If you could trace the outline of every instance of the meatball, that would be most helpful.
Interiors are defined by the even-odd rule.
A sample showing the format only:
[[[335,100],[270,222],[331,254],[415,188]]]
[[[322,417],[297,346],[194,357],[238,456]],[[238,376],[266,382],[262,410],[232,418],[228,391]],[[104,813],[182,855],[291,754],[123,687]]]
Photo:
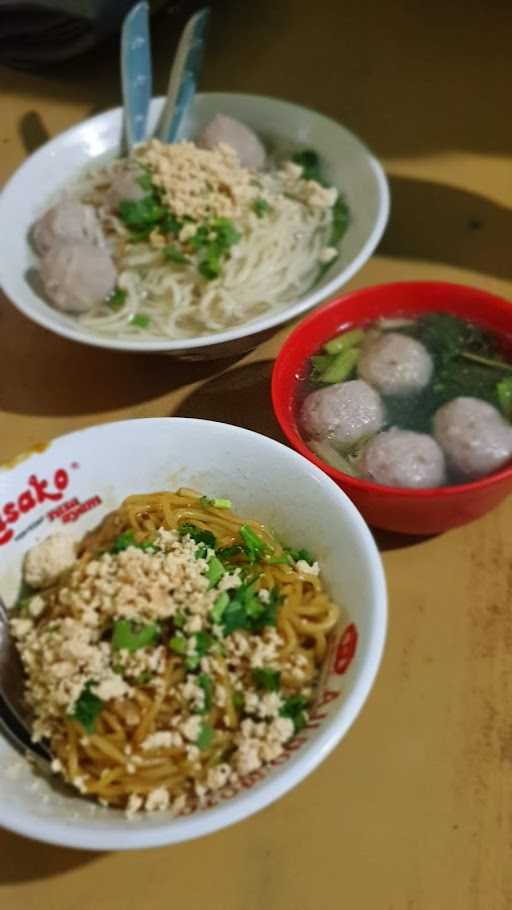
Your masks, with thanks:
[[[360,463],[360,468],[367,478],[377,483],[390,486],[420,489],[441,486],[446,480],[445,460],[442,449],[430,435],[394,428],[379,434],[367,444]]]
[[[116,272],[112,258],[106,249],[87,243],[65,243],[51,248],[41,260],[41,277],[44,289],[50,301],[57,309],[77,314],[86,312],[112,292],[116,284]]]
[[[512,427],[491,404],[479,399],[470,397],[459,397],[442,406],[434,415],[434,435],[445,453],[449,466],[465,480],[473,480],[490,473],[504,465],[512,457]]]
[[[76,556],[74,543],[68,535],[61,533],[55,533],[30,549],[24,558],[23,572],[25,581],[33,588],[40,588],[47,587],[56,581],[59,575],[67,569],[74,563]]]
[[[117,169],[110,188],[107,194],[107,202],[113,209],[117,209],[121,200],[139,201],[146,195],[146,191],[142,188],[139,181],[144,172],[136,162],[128,161]]]
[[[361,380],[354,380],[337,384],[309,393],[302,406],[301,418],[304,429],[309,435],[318,439],[327,438],[340,447],[348,449],[364,436],[379,431],[384,421],[383,407],[378,393],[365,382]]]
[[[223,114],[217,114],[202,130],[197,140],[197,145],[202,148],[212,150],[220,143],[224,143],[232,147],[237,153],[242,166],[255,170],[260,170],[264,168],[266,157],[265,148],[256,133],[240,121]]]
[[[416,340],[396,332],[387,332],[364,347],[358,365],[358,373],[362,378],[386,395],[400,395],[418,391],[428,384],[433,372],[432,358],[424,346]]]
[[[37,253],[43,257],[56,243],[67,242],[89,242],[95,244],[103,242],[103,233],[94,207],[71,200],[63,200],[45,213],[35,224],[33,230],[33,240]]]

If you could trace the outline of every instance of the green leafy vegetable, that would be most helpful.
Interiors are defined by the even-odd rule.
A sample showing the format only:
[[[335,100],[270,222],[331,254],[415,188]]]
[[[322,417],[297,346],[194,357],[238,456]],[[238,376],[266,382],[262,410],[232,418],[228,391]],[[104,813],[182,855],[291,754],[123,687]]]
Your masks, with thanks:
[[[212,677],[205,673],[201,673],[197,679],[197,683],[204,693],[204,702],[203,713],[208,713],[211,709],[213,701],[214,683]]]
[[[221,561],[225,562],[230,560],[244,553],[244,550],[242,546],[238,544],[233,545],[217,549],[217,554],[221,560]]]
[[[315,556],[309,551],[305,548],[301,548],[297,549],[296,548],[284,547],[285,550],[295,562],[302,560],[306,561],[309,565],[313,565],[315,562]]]
[[[111,548],[111,553],[118,553],[126,549],[131,546],[135,546],[136,542],[135,537],[133,531],[129,530],[120,534],[114,541]]]
[[[168,211],[156,198],[152,193],[139,200],[122,200],[119,205],[119,216],[123,222],[128,228],[139,230],[148,227],[154,228],[163,220]]]
[[[278,691],[280,684],[280,672],[276,670],[265,668],[257,668],[252,671],[252,676],[253,680],[258,687],[259,688],[271,692]]]
[[[200,750],[203,751],[207,750],[209,748],[213,741],[215,733],[214,729],[208,723],[203,723],[198,737],[196,743]]]
[[[219,276],[221,272],[221,265],[220,256],[213,247],[206,250],[199,263],[198,268],[201,275],[208,280],[213,280]]]
[[[217,624],[221,621],[223,614],[229,603],[229,596],[227,591],[222,591],[216,599],[213,607],[210,614],[212,621]]]
[[[168,209],[158,226],[161,233],[165,235],[171,234],[178,235],[182,227],[182,223],[176,219],[177,218]]]
[[[205,508],[230,509],[232,508],[232,504],[231,500],[227,499],[219,498],[210,498],[206,496],[202,496],[200,500],[201,505]]]
[[[145,540],[135,544],[136,548],[152,553],[157,553],[160,549],[154,541],[150,540]]]
[[[201,275],[208,280],[212,280],[218,277],[221,272],[222,258],[228,255],[231,247],[241,239],[241,235],[236,229],[232,221],[226,218],[215,218],[210,223],[200,225],[190,241],[190,245],[199,255],[198,269]]]
[[[232,701],[233,705],[236,710],[243,710],[245,703],[245,699],[243,693],[238,690],[233,691]]]
[[[293,162],[302,167],[302,175],[305,180],[314,180],[318,182],[323,182],[322,179],[320,158],[317,152],[312,149],[306,149],[295,153],[292,157]]]
[[[116,290],[108,297],[107,302],[111,309],[115,311],[120,310],[123,306],[126,300],[127,295],[126,291],[120,288],[116,288]]]
[[[250,562],[253,563],[262,558],[268,548],[264,542],[249,525],[242,525],[239,532],[243,542],[244,550]]]
[[[157,641],[161,633],[160,627],[156,624],[137,625],[131,621],[122,619],[115,622],[113,626],[112,640],[111,645],[113,651],[128,650],[130,653],[153,644]]]
[[[497,382],[497,394],[500,407],[502,413],[507,420],[512,421],[512,377],[507,377]]]
[[[328,241],[328,246],[336,246],[345,234],[350,222],[350,210],[344,198],[339,193],[331,209],[332,217],[331,229]],[[320,157],[314,150],[308,149],[297,153],[293,156],[292,160],[303,168],[303,178],[307,180],[314,180],[324,186],[330,185],[323,179]],[[322,266],[317,280],[332,266],[332,260]]]
[[[417,338],[425,345],[434,358],[438,368],[446,367],[467,352],[485,357],[493,357],[495,353],[495,343],[491,336],[476,325],[444,312],[430,312],[410,323],[393,330],[406,335]]]
[[[439,407],[456,397],[463,396],[480,398],[500,409],[498,383],[507,377],[511,363],[502,363],[496,337],[480,327],[445,312],[430,312],[403,326],[398,326],[392,330],[415,338],[425,345],[434,360],[434,372],[431,382],[418,393],[406,396],[383,396],[386,415],[388,424],[418,432],[431,433],[433,416]]]
[[[247,589],[237,588],[237,596],[232,598],[223,613],[221,621],[223,628],[224,636],[228,636],[238,629],[246,629],[250,628],[250,622],[246,607],[246,600],[252,592]]]
[[[225,254],[231,247],[240,241],[241,235],[235,227],[233,222],[229,219],[220,217],[212,221],[209,234],[213,235],[213,240],[220,254]]]
[[[179,526],[178,531],[179,535],[183,536],[187,535],[198,544],[204,544],[207,548],[215,549],[216,543],[216,538],[213,533],[190,523],[184,523]]]
[[[147,328],[150,324],[151,320],[150,317],[144,314],[136,314],[131,317],[129,321],[131,325],[135,326],[138,328]]]
[[[175,653],[181,656],[186,654],[187,650],[187,639],[182,635],[175,635],[170,639],[169,644],[170,649]]]
[[[186,619],[186,618],[183,613],[179,612],[173,617],[173,621],[176,628],[181,628],[185,625]]]
[[[321,376],[330,366],[334,362],[334,355],[323,354],[325,355],[315,355],[311,357],[310,361],[312,369],[311,368],[310,380],[315,383],[321,382]]]
[[[277,619],[277,609],[282,599],[276,588],[271,591],[268,603],[263,603],[254,589],[257,579],[241,585],[235,590],[228,605],[224,610],[221,619],[224,635],[227,636],[237,629],[244,629],[254,632],[259,631],[269,625],[276,625]]]
[[[186,658],[186,665],[188,669],[193,670],[199,666],[201,658],[207,654],[214,643],[214,638],[208,633],[204,631],[200,631],[194,635],[195,640],[194,653]]]
[[[332,208],[332,219],[331,230],[329,238],[329,246],[336,246],[344,235],[350,223],[350,210],[345,200],[339,194]],[[327,264],[329,266],[333,263],[331,262]]]
[[[161,249],[162,256],[168,260],[176,264],[187,264],[189,260],[179,249],[176,245],[167,245]]]
[[[138,177],[137,177],[136,181],[140,187],[144,190],[148,192],[152,192],[154,188],[153,189],[152,177],[149,171],[145,171]]]
[[[80,696],[75,704],[71,717],[79,722],[82,726],[87,734],[91,734],[95,731],[96,725],[96,721],[103,708],[104,702],[91,691],[94,681],[90,680],[86,684]]]
[[[199,252],[208,246],[209,242],[209,226],[206,224],[202,224],[198,226],[195,234],[190,238],[189,243],[194,250]]]
[[[269,210],[270,207],[268,201],[260,197],[252,202],[252,210],[254,211],[258,218],[262,218]]]
[[[307,705],[306,699],[300,695],[293,695],[286,700],[279,713],[283,717],[287,717],[293,722],[294,728],[294,734],[296,734],[306,726],[307,720],[304,712]]]
[[[327,354],[337,354],[359,345],[362,343],[365,337],[365,332],[360,329],[353,329],[342,333],[329,340],[323,347]]]
[[[350,377],[358,361],[360,354],[359,344],[363,341],[365,334],[362,330],[355,329],[336,336],[323,346],[324,353],[311,357],[312,372],[310,376],[311,382],[331,384],[344,381]]]
[[[136,242],[147,239],[154,229],[158,229],[162,235],[178,234],[182,226],[167,206],[162,203],[157,189],[152,186],[151,179],[147,180],[147,175],[141,175],[140,180],[144,182],[143,188],[148,190],[147,194],[140,200],[122,200],[119,205],[118,212],[120,218],[131,233],[131,240]]]
[[[157,545],[151,540],[145,540],[141,542],[137,542],[132,530],[128,530],[119,535],[114,541],[111,548],[111,552],[115,554],[120,552],[130,547],[135,547],[143,550],[154,551],[158,550]]]
[[[151,680],[153,675],[149,669],[140,673],[139,675],[135,680],[135,684],[142,686],[148,684]]]
[[[359,359],[360,349],[353,347],[343,351],[335,355],[332,361],[324,371],[319,375],[319,381],[326,384],[333,384],[342,382],[348,379],[353,372]]]
[[[201,631],[195,634],[195,640],[196,642],[195,649],[199,656],[204,656],[210,649],[214,642],[214,638],[208,633],[204,631]]]
[[[214,556],[209,559],[208,564],[207,576],[209,583],[209,587],[210,589],[216,586],[225,573],[225,569],[221,561],[215,556]]]

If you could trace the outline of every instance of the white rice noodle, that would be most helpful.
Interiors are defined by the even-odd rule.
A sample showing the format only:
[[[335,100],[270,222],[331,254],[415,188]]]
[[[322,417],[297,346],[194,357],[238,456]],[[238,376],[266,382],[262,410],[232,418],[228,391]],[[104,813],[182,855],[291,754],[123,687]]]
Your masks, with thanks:
[[[131,243],[129,231],[105,204],[104,200],[119,163],[115,162],[107,168],[86,177],[72,189],[72,195],[95,205],[118,269],[118,285],[128,294],[124,306],[115,312],[105,301],[80,318],[80,322],[95,332],[107,336],[148,338],[162,337],[173,339],[199,336],[221,331],[246,323],[267,313],[281,309],[294,302],[310,288],[318,276],[320,251],[327,245],[332,219],[332,210],[315,207],[284,195],[278,172],[259,177],[266,197],[270,200],[270,208],[260,219],[250,208],[235,224],[242,236],[240,242],[232,247],[229,257],[222,260],[222,272],[218,279],[207,281],[198,273],[197,264],[178,265],[167,260],[148,242]],[[147,329],[131,324],[134,316],[149,316]]]

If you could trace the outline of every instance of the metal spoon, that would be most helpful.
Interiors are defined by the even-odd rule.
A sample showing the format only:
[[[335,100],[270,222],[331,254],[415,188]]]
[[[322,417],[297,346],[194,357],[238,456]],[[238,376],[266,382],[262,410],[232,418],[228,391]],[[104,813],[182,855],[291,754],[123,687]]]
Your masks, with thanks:
[[[206,29],[210,13],[210,7],[204,7],[194,14],[188,21],[182,34],[170,73],[167,96],[156,134],[161,141],[170,143],[175,142],[185,113],[196,92],[198,78],[201,67],[205,42]]]
[[[25,754],[30,753],[39,760],[50,763],[52,758],[51,754],[44,744],[39,742],[35,743],[31,737],[31,722],[30,711],[24,699],[24,671],[18,651],[10,632],[8,611],[0,597],[0,728],[15,747]]]
[[[147,118],[152,91],[151,56],[149,24],[149,4],[144,0],[137,4],[124,19],[121,38],[121,75],[124,111],[124,131],[127,150],[129,155],[137,144],[143,142],[146,137]]]

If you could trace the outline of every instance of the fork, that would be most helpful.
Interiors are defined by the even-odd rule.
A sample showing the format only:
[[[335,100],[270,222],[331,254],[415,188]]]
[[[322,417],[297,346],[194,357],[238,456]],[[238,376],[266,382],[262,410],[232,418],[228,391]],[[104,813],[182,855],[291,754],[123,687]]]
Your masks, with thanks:
[[[24,694],[24,672],[20,657],[10,631],[8,610],[0,597],[0,729],[17,749],[49,764],[52,759],[51,753],[43,743],[33,741],[31,735],[31,728],[30,711],[25,701]]]

